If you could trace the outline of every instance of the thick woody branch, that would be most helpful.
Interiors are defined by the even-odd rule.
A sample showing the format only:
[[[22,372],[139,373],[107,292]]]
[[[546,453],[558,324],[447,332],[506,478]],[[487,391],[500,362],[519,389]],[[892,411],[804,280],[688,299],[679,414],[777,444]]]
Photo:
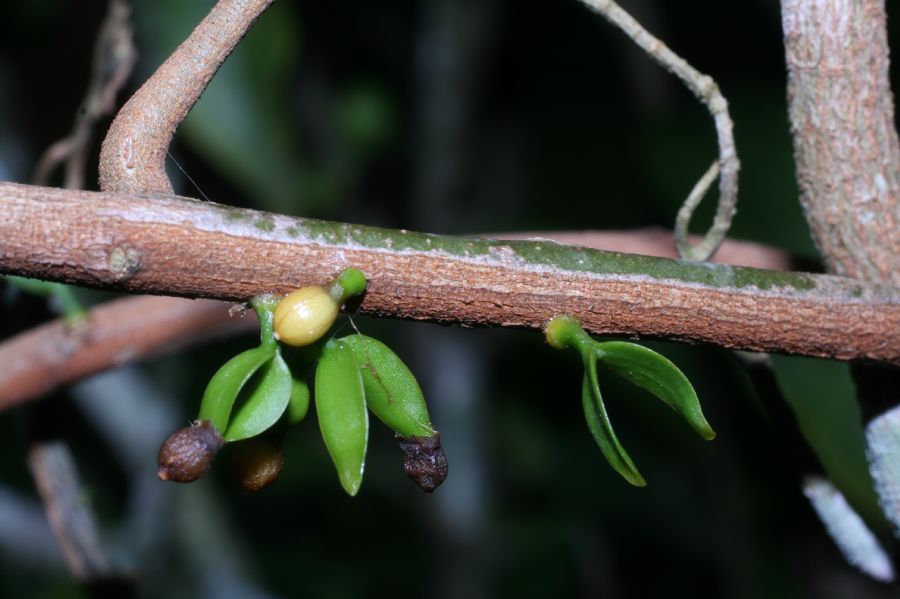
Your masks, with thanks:
[[[251,311],[244,318],[229,318],[229,305],[213,300],[190,300],[176,297],[136,296],[113,301],[90,309],[86,324],[75,332],[61,319],[25,332],[0,344],[0,411],[47,394],[57,388],[101,371],[150,356],[167,354],[204,341],[211,336],[254,327],[256,322]],[[660,229],[645,229],[627,232],[606,231],[596,232],[554,232],[506,234],[502,238],[534,239],[541,238],[598,249],[675,258],[672,232]],[[714,257],[720,262],[781,270],[786,270],[791,263],[788,255],[775,249],[748,242],[726,240]]]
[[[100,159],[100,185],[103,190],[126,192],[171,192],[172,188],[165,171],[166,152],[176,129],[205,89],[218,69],[262,12],[271,4],[272,0],[220,0],[186,40],[172,54],[122,108],[112,124],[102,145]]]
[[[900,295],[893,290],[830,276],[780,272],[612,253],[566,246],[547,241],[498,241],[430,235],[288,217],[169,196],[79,192],[6,183],[0,185],[0,212],[7,216],[0,224],[0,271],[84,285],[141,293],[178,295],[242,301],[263,291],[282,292],[304,285],[323,282],[347,265],[362,269],[371,283],[358,308],[359,313],[467,326],[501,326],[540,330],[552,316],[565,312],[579,317],[589,331],[602,334],[647,335],[759,351],[777,351],[850,360],[868,360],[900,364]]]
[[[900,287],[900,144],[894,124],[893,98],[888,75],[889,59],[884,0],[837,1],[782,0],[783,23],[788,73],[789,110],[802,203],[814,239],[831,272]]]

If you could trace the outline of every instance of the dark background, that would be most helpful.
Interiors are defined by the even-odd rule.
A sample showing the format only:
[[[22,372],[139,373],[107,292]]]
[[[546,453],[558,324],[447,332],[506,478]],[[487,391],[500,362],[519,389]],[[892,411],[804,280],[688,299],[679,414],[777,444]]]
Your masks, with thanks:
[[[204,481],[183,487],[155,481],[156,448],[169,433],[194,417],[206,381],[228,357],[254,344],[252,335],[202,347],[95,378],[32,406],[0,414],[0,597],[79,597],[41,523],[23,456],[35,429],[51,427],[69,441],[118,566],[134,574],[142,597],[230,596],[641,597],[883,597],[894,590],[865,579],[845,563],[800,491],[801,476],[820,467],[805,457],[805,442],[794,430],[793,413],[830,475],[864,516],[883,533],[864,466],[859,419],[845,365],[797,358],[777,357],[777,374],[792,411],[765,410],[732,354],[713,348],[651,343],[680,366],[694,383],[718,439],[705,444],[660,403],[612,378],[601,382],[619,436],[650,485],[632,488],[607,466],[585,427],[580,405],[580,367],[575,356],[552,351],[537,334],[496,330],[453,330],[431,325],[357,318],[357,326],[391,345],[419,376],[450,461],[450,477],[433,496],[425,496],[401,473],[399,452],[388,430],[373,420],[365,482],[356,499],[343,495],[312,416],[287,437],[285,471],[274,487],[248,497],[230,479],[227,450]],[[176,192],[224,203],[321,218],[445,233],[671,227],[679,204],[717,153],[712,120],[680,82],[650,61],[619,32],[575,1],[466,0],[307,2],[278,1],[256,24],[177,133],[171,152],[196,187],[169,161]],[[778,3],[641,0],[621,3],[680,55],[716,79],[730,104],[742,167],[739,209],[731,236],[771,244],[808,259],[816,257],[797,200],[786,111],[784,62]],[[42,150],[69,130],[89,77],[92,46],[106,3],[35,0],[6,4],[0,24],[0,179],[27,182]],[[142,1],[134,6],[139,63],[127,93],[133,91],[188,33],[213,3],[205,0]],[[0,286],[5,313],[0,334],[11,335],[52,317],[43,301]],[[707,197],[694,226],[702,232],[715,202]],[[84,290],[85,302],[103,301],[110,295]],[[95,188],[96,160],[87,178]]]

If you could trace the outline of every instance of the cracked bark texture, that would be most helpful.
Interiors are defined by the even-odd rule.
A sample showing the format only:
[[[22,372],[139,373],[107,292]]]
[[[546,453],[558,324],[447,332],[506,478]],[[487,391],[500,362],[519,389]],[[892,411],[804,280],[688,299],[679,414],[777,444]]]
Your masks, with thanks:
[[[789,109],[802,205],[814,239],[829,271],[868,281],[900,287],[900,185],[897,170],[900,165],[900,145],[894,123],[894,109],[889,77],[889,51],[886,30],[886,16],[884,0],[782,0],[783,24],[788,72]],[[852,372],[865,425],[867,460],[883,512],[894,525],[895,536],[900,537],[900,416],[897,391],[900,380],[900,369],[854,365]]]
[[[830,272],[900,287],[900,182],[897,168],[900,163],[900,145],[894,125],[894,107],[888,74],[889,54],[886,33],[886,14],[883,0],[782,0],[782,13],[788,75],[789,114],[794,142],[800,197],[814,240]]]
[[[614,253],[567,246],[544,240],[502,241],[442,236],[288,217],[165,195],[96,193],[0,183],[0,210],[12,218],[0,222],[0,272],[125,291],[244,301],[262,292],[286,292],[305,285],[319,284],[349,265],[363,270],[371,282],[357,310],[362,314],[472,326],[500,326],[539,330],[554,316],[564,312],[579,317],[587,330],[600,334],[646,335],[758,351],[778,351],[848,360],[869,360],[900,365],[900,296],[895,290],[839,277],[772,271]]]

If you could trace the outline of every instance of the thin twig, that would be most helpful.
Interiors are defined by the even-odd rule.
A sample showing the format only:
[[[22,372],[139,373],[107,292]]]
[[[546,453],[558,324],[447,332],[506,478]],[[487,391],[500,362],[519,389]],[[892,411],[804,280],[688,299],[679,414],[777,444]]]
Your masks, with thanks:
[[[131,8],[128,0],[110,0],[106,17],[102,23],[95,42],[90,81],[83,101],[76,115],[72,130],[69,135],[48,147],[37,162],[32,182],[38,185],[47,185],[54,169],[62,162],[66,162],[64,186],[70,189],[80,189],[85,187],[85,166],[89,155],[93,130],[100,119],[112,113],[116,106],[116,97],[130,76],[137,59],[130,19]]]
[[[736,210],[739,164],[733,137],[733,125],[729,115],[727,102],[712,78],[699,72],[683,59],[670,50],[662,41],[652,35],[624,10],[611,0],[580,0],[586,5],[601,15],[622,31],[664,68],[681,79],[697,98],[704,103],[714,119],[719,147],[718,169],[720,173],[719,201],[712,225],[702,241],[693,247],[688,243],[688,227],[694,209],[715,178],[712,168],[702,177],[678,213],[675,226],[675,241],[680,257],[706,261],[716,250],[727,234]]]
[[[167,195],[98,193],[0,183],[0,212],[10,217],[0,221],[0,272],[139,293],[177,295],[244,301],[262,292],[282,292],[325,281],[348,265],[362,269],[371,282],[359,307],[360,313],[468,326],[506,326],[540,331],[553,316],[563,312],[579,317],[587,329],[598,334],[645,335],[706,342],[730,348],[786,352],[848,360],[866,359],[900,365],[900,291],[833,276],[780,272],[604,252],[543,241],[495,241],[424,234],[282,216]]]
[[[112,569],[101,547],[95,519],[92,511],[82,496],[83,491],[73,459],[66,445],[60,441],[40,442],[33,443],[28,456],[29,468],[34,479],[52,530],[61,549],[68,568],[79,582],[86,583],[110,576]]]

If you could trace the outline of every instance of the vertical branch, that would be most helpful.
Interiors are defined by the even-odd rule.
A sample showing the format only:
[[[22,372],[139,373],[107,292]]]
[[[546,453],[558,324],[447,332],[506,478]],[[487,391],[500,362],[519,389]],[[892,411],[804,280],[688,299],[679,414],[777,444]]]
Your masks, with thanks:
[[[894,108],[888,73],[889,61],[884,0],[818,0],[782,0],[782,11],[788,73],[788,101],[801,201],[816,244],[831,272],[900,287],[900,174],[900,145],[894,125]]]
[[[105,191],[172,193],[172,187],[165,171],[166,152],[176,129],[203,92],[221,65],[260,15],[274,0],[220,0],[186,40],[172,54],[122,108],[112,124],[102,145],[100,157],[100,185]]]
[[[801,201],[814,240],[830,271],[876,283],[900,287],[900,174],[900,144],[894,124],[894,105],[889,79],[889,53],[884,0],[781,0],[788,75],[789,111]],[[900,537],[900,370],[856,365],[853,373],[866,425],[867,458],[882,508]]]

